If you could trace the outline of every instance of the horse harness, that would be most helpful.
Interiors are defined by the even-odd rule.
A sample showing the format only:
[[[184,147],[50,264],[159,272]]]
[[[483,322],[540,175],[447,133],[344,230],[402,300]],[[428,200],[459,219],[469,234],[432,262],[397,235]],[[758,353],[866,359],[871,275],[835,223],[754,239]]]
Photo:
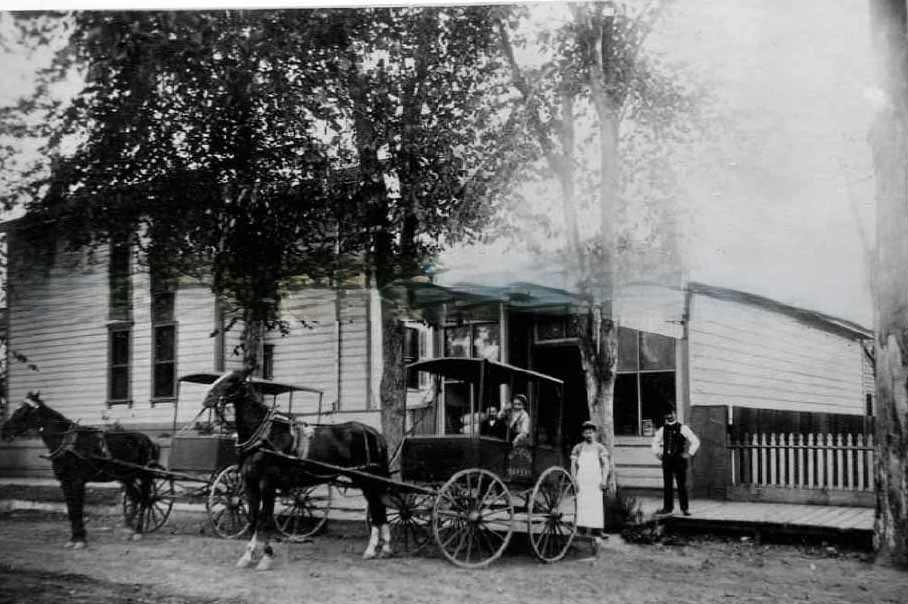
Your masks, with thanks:
[[[289,414],[270,408],[268,412],[254,432],[246,441],[236,444],[236,450],[241,456],[252,451],[260,448],[267,452],[282,453],[276,445],[271,441],[271,430],[274,424],[283,424],[287,426],[292,439],[290,450],[297,459],[303,461],[308,458],[312,438],[315,434],[316,425],[301,421]],[[358,466],[345,467],[345,469],[360,471],[376,467],[380,465],[371,460],[371,453],[366,431],[362,433],[366,463]]]
[[[59,446],[47,455],[40,456],[53,462],[69,452],[80,459],[88,461],[108,461],[113,460],[106,438],[106,432],[95,428],[83,427],[74,424],[64,432]],[[79,450],[78,444],[80,434],[90,436],[90,444],[88,453]]]

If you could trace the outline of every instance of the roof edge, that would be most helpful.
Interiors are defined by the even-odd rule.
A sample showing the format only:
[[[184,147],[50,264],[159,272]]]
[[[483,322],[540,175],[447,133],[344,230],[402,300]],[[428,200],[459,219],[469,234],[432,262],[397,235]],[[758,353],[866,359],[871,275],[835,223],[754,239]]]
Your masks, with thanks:
[[[823,327],[834,332],[845,333],[865,339],[871,339],[874,331],[855,322],[816,311],[794,306],[763,296],[738,290],[710,285],[700,282],[690,281],[686,288],[689,293],[703,295],[722,300],[736,302],[770,310],[793,317],[797,320],[811,325]]]

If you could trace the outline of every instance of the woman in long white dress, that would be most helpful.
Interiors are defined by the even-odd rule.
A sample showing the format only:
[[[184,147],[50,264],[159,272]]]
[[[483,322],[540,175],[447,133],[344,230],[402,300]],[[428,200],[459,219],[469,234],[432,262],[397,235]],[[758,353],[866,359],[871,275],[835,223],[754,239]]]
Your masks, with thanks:
[[[608,448],[596,440],[597,426],[591,422],[584,422],[582,432],[584,440],[575,446],[571,454],[572,474],[577,485],[577,512],[576,523],[579,529],[584,529],[593,538],[593,548],[598,549],[598,541],[604,527],[604,515],[603,490],[607,488],[611,467]]]

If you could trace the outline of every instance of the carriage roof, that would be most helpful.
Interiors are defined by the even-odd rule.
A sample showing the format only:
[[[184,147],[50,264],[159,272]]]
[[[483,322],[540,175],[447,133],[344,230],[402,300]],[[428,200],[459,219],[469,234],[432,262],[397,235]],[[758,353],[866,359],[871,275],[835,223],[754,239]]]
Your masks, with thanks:
[[[251,381],[262,394],[270,396],[299,391],[320,394],[324,393],[321,390],[306,386],[282,383],[252,377]],[[223,373],[210,373],[205,372],[184,375],[180,378],[180,382],[184,382],[207,385],[212,384],[225,374]]]
[[[456,357],[442,357],[412,363],[407,366],[408,371],[424,371],[451,379],[474,382],[479,380],[480,372],[484,370],[484,378],[487,383],[508,384],[518,375],[529,379],[552,383],[562,386],[563,380],[530,370],[487,359]]]

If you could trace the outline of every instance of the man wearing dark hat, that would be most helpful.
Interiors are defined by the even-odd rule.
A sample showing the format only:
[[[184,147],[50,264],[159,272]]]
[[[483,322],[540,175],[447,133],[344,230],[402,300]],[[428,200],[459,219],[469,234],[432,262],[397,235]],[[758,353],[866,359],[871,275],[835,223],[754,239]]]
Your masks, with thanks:
[[[700,445],[699,439],[689,427],[678,422],[673,409],[668,409],[664,416],[664,425],[657,430],[652,441],[651,448],[656,457],[661,461],[663,476],[663,508],[655,514],[672,514],[674,501],[673,483],[677,483],[679,501],[682,513],[686,516],[690,516],[686,479],[688,461],[697,451]]]

